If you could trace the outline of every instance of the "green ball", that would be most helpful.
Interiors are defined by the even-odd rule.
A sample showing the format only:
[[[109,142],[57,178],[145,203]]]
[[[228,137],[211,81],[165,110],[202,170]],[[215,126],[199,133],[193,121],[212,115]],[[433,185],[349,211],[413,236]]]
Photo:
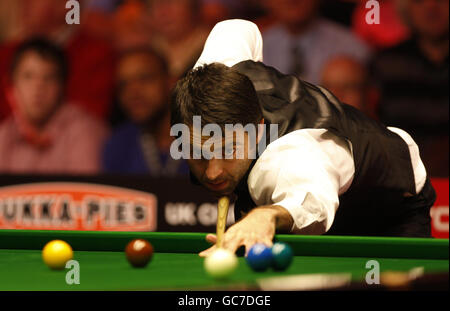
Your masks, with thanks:
[[[292,262],[293,258],[293,252],[290,246],[285,243],[279,242],[275,242],[272,248],[272,267],[274,270],[281,271],[285,270],[289,267]]]

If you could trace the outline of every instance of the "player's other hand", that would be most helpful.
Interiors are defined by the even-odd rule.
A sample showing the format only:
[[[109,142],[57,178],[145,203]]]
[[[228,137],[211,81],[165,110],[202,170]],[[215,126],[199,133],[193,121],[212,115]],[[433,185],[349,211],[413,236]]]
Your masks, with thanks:
[[[251,247],[257,243],[262,243],[270,247],[274,244],[272,243],[276,228],[280,228],[280,225],[288,225],[292,220],[290,215],[283,208],[275,206],[257,207],[250,212],[240,221],[231,226],[225,233],[223,239],[223,248],[227,249],[235,253],[240,246],[245,246],[245,252],[246,256]],[[215,245],[199,253],[199,256],[206,257],[212,253],[217,248]],[[216,235],[208,234],[205,239],[210,243],[215,244],[217,239]]]

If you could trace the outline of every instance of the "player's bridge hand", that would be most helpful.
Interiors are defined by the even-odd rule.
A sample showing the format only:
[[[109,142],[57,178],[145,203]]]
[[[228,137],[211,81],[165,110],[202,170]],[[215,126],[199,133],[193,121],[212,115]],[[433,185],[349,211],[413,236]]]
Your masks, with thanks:
[[[274,244],[272,242],[275,232],[276,226],[276,222],[273,211],[269,209],[256,208],[240,221],[229,228],[225,233],[223,239],[223,248],[224,248],[235,253],[239,247],[244,246],[246,255],[252,246],[257,243],[262,243],[270,247]],[[206,257],[213,253],[217,248],[216,244],[215,245],[199,253],[199,256]],[[217,239],[216,235],[212,234],[208,234],[205,239],[212,244],[216,243]]]
[[[211,254],[217,249],[216,245],[213,245],[213,246],[199,253],[199,256],[202,257],[207,257]],[[206,241],[210,243],[211,244],[215,244],[217,240],[217,238],[215,234],[208,234],[206,237]]]

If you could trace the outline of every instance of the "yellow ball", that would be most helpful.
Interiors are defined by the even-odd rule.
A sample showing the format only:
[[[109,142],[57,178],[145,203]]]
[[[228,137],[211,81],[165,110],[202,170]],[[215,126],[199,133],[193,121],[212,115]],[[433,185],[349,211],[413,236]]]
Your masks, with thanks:
[[[42,253],[42,258],[46,265],[53,269],[57,270],[64,269],[66,262],[73,258],[73,253],[72,249],[70,245],[64,241],[60,240],[54,240],[47,243],[44,247]]]

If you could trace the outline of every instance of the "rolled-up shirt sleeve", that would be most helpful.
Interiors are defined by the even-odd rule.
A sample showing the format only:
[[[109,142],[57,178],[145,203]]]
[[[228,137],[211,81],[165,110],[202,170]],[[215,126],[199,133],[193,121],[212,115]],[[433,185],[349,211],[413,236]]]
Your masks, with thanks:
[[[270,144],[256,162],[249,176],[248,183],[249,191],[254,201],[258,206],[265,205],[279,205],[286,209],[292,216],[294,223],[291,231],[295,233],[322,234],[329,230],[332,224],[339,205],[339,195],[347,190],[351,183],[354,173],[354,163],[351,150],[351,146],[348,142],[337,137],[323,129],[308,129],[295,131],[284,136]]]

